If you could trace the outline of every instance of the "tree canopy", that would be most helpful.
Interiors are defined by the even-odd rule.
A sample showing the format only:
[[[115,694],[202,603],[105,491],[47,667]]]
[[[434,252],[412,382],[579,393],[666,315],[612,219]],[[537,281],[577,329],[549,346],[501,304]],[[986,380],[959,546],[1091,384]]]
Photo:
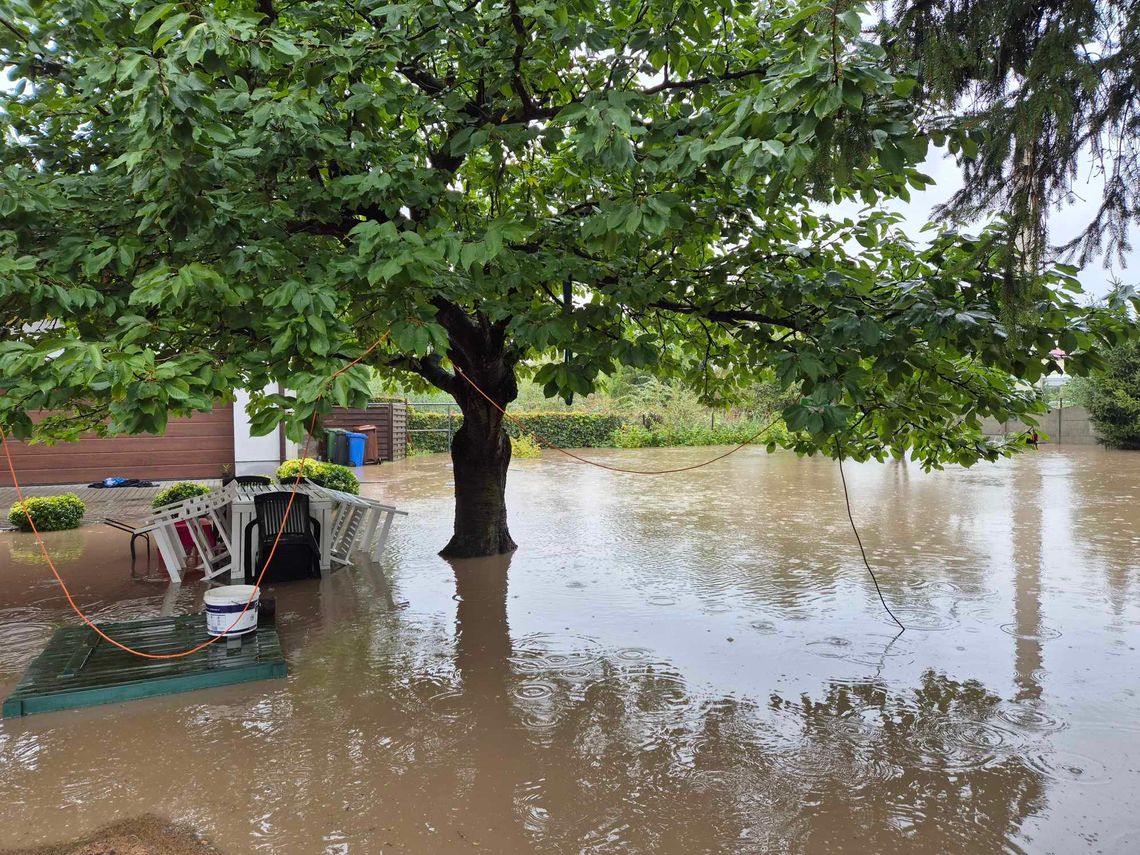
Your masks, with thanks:
[[[537,0],[456,0],[149,3],[102,0],[14,1],[0,20],[0,61],[18,82],[0,111],[0,372],[7,387],[0,420],[27,436],[36,408],[68,413],[40,429],[62,435],[99,423],[115,431],[161,431],[168,414],[206,408],[238,387],[255,391],[256,424],[265,431],[283,419],[296,436],[314,411],[324,379],[387,331],[369,362],[383,370],[405,371],[458,396],[467,416],[487,404],[470,394],[455,365],[506,406],[521,372],[534,372],[550,395],[589,392],[600,375],[623,363],[684,379],[713,401],[767,376],[800,394],[784,411],[792,447],[857,457],[908,451],[926,465],[994,458],[1004,449],[980,437],[981,417],[1015,418],[1041,406],[1018,382],[1054,369],[1047,352],[1060,344],[1076,372],[1097,362],[1091,347],[1120,340],[1128,325],[1119,311],[1081,306],[1072,267],[1028,274],[1024,329],[999,320],[1011,243],[1001,223],[975,238],[945,231],[916,244],[878,204],[930,183],[918,169],[931,144],[968,145],[969,130],[924,128],[913,97],[916,77],[889,73],[885,51],[864,34],[858,8],[670,0]],[[361,367],[336,378],[330,400],[360,403],[368,380]],[[824,206],[855,198],[868,205],[858,217],[828,216]],[[259,393],[278,380],[294,391],[287,395]],[[502,433],[492,417],[485,437]]]

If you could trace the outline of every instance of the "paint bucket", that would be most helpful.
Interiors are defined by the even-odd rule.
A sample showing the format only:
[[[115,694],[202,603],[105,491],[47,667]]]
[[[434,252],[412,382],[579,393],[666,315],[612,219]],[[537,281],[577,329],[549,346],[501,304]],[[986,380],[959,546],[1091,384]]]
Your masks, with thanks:
[[[222,635],[239,636],[257,629],[259,590],[253,585],[233,585],[220,587],[206,591],[203,598],[205,607],[208,634],[216,636]],[[249,608],[241,614],[249,601]]]

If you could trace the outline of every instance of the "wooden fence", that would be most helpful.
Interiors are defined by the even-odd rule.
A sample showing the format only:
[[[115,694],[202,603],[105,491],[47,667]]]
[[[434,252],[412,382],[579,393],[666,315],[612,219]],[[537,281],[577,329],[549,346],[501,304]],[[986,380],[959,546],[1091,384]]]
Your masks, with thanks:
[[[327,428],[337,428],[351,430],[361,426],[372,425],[376,427],[378,459],[364,461],[370,463],[403,459],[407,453],[407,405],[401,401],[383,401],[370,403],[366,408],[334,408],[331,414],[324,419],[323,426]]]

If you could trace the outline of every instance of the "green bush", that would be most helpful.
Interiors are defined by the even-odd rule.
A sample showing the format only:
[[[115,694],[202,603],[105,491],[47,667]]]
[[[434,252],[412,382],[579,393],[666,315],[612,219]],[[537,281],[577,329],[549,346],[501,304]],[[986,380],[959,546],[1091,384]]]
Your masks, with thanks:
[[[326,488],[352,494],[359,494],[359,481],[349,467],[315,460],[311,458],[305,458],[302,475],[311,481]],[[302,461],[298,459],[290,459],[281,464],[276,473],[277,478],[283,485],[287,486],[296,479],[298,472],[302,467]]]
[[[637,423],[625,423],[612,433],[611,440],[614,446],[620,448],[634,448],[659,447],[662,443],[661,435]]]
[[[512,451],[512,458],[539,458],[541,455],[541,446],[531,437],[527,435],[521,435],[517,437],[512,436],[510,439]]]
[[[1104,371],[1086,378],[1075,378],[1069,385],[1069,395],[1074,402],[1085,406],[1102,443],[1111,448],[1140,449],[1140,343],[1135,342],[1112,348],[1105,354],[1108,364]]]
[[[9,522],[24,531],[31,531],[33,522],[37,531],[55,531],[75,528],[79,526],[86,510],[85,504],[73,492],[61,495],[48,497],[32,497],[12,505],[8,515]]]
[[[295,480],[299,470],[303,469],[302,476],[315,481],[318,474],[326,464],[313,458],[293,459],[284,461],[279,467],[275,474],[278,481],[283,485],[287,485]]]
[[[620,448],[632,448],[682,446],[734,445],[750,441],[760,444],[780,440],[786,436],[786,430],[780,421],[753,439],[756,434],[764,428],[767,422],[740,421],[721,424],[714,427],[706,426],[674,426],[658,424],[651,428],[635,423],[622,425],[612,436],[613,445]]]
[[[576,412],[520,412],[511,414],[522,423],[526,431],[541,437],[542,441],[566,448],[608,447],[612,445],[611,436],[622,424],[621,418],[611,414]],[[409,433],[409,444],[413,453],[447,452],[448,448],[448,417],[446,412],[417,411],[408,408],[408,429],[443,429],[443,433]],[[506,420],[506,431],[514,438],[523,433],[514,422]],[[462,415],[455,411],[452,416],[452,428],[457,431],[462,423]]]
[[[621,417],[609,414],[576,412],[557,413],[545,412],[526,412],[514,414],[527,432],[533,434],[543,442],[564,448],[608,447],[612,445],[611,436],[622,423]],[[522,432],[516,423],[508,421],[506,425],[507,432],[514,437]]]
[[[189,482],[178,482],[163,489],[156,495],[152,503],[152,508],[157,509],[166,505],[209,493],[211,488],[201,483]]]

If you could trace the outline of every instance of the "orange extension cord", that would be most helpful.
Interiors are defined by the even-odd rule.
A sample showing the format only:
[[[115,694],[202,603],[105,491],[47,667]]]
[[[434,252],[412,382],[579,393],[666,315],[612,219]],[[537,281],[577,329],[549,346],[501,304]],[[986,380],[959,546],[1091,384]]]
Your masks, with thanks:
[[[304,462],[307,458],[309,440],[316,422],[316,413],[314,413],[302,452],[302,462],[294,481],[281,526],[275,538],[270,552],[256,581],[254,592],[231,624],[224,632],[188,650],[173,653],[157,654],[135,649],[112,638],[96,625],[79,607],[53,561],[31,515],[27,516],[41,552],[62,590],[72,610],[100,637],[112,645],[128,653],[145,659],[158,660],[176,659],[191,655],[213,644],[222,638],[239,622],[249,609],[259,589],[266,571],[275,553],[297,493],[300,480],[304,475]],[[17,476],[10,451],[6,432],[0,426],[0,441],[19,501],[23,502],[25,497]],[[359,363],[381,344],[388,336],[387,332],[371,345],[364,353],[329,377],[325,386]],[[317,400],[324,395],[323,390]]]
[[[654,475],[673,474],[695,470],[719,461],[749,445],[778,422],[779,416],[746,440],[729,450],[706,461],[681,467],[649,471],[628,469],[590,460],[567,450],[527,427],[496,402],[456,364],[455,371],[498,411],[522,430],[532,434],[544,445],[578,462],[613,472],[637,475]],[[156,660],[176,659],[191,655],[215,643],[239,622],[252,604],[256,591],[223,634],[215,636],[191,649],[174,653],[156,654],[131,648],[106,634],[79,607],[53,561],[42,538],[30,515],[28,519],[40,550],[72,609],[86,625],[104,640],[123,651],[142,658]],[[293,484],[282,525],[275,538],[271,550],[255,583],[255,588],[259,589],[267,568],[275,553],[304,472],[304,461],[308,459],[308,444],[316,423],[315,412],[301,456],[302,463]],[[0,441],[19,501],[23,502],[25,497],[14,467],[6,432],[0,426]],[[362,361],[388,337],[387,331],[375,341],[365,352],[329,377],[325,386]],[[318,400],[325,394],[322,390]]]
[[[565,455],[580,463],[615,472],[638,475],[658,475],[679,473],[698,469],[723,459],[749,445],[778,422],[782,416],[778,416],[742,443],[723,453],[708,460],[687,466],[657,470],[633,470],[605,464],[582,457],[559,446],[525,425],[496,402],[456,365],[454,371],[468,382],[477,393],[485,399],[504,416],[525,432],[532,434],[544,445]]]

